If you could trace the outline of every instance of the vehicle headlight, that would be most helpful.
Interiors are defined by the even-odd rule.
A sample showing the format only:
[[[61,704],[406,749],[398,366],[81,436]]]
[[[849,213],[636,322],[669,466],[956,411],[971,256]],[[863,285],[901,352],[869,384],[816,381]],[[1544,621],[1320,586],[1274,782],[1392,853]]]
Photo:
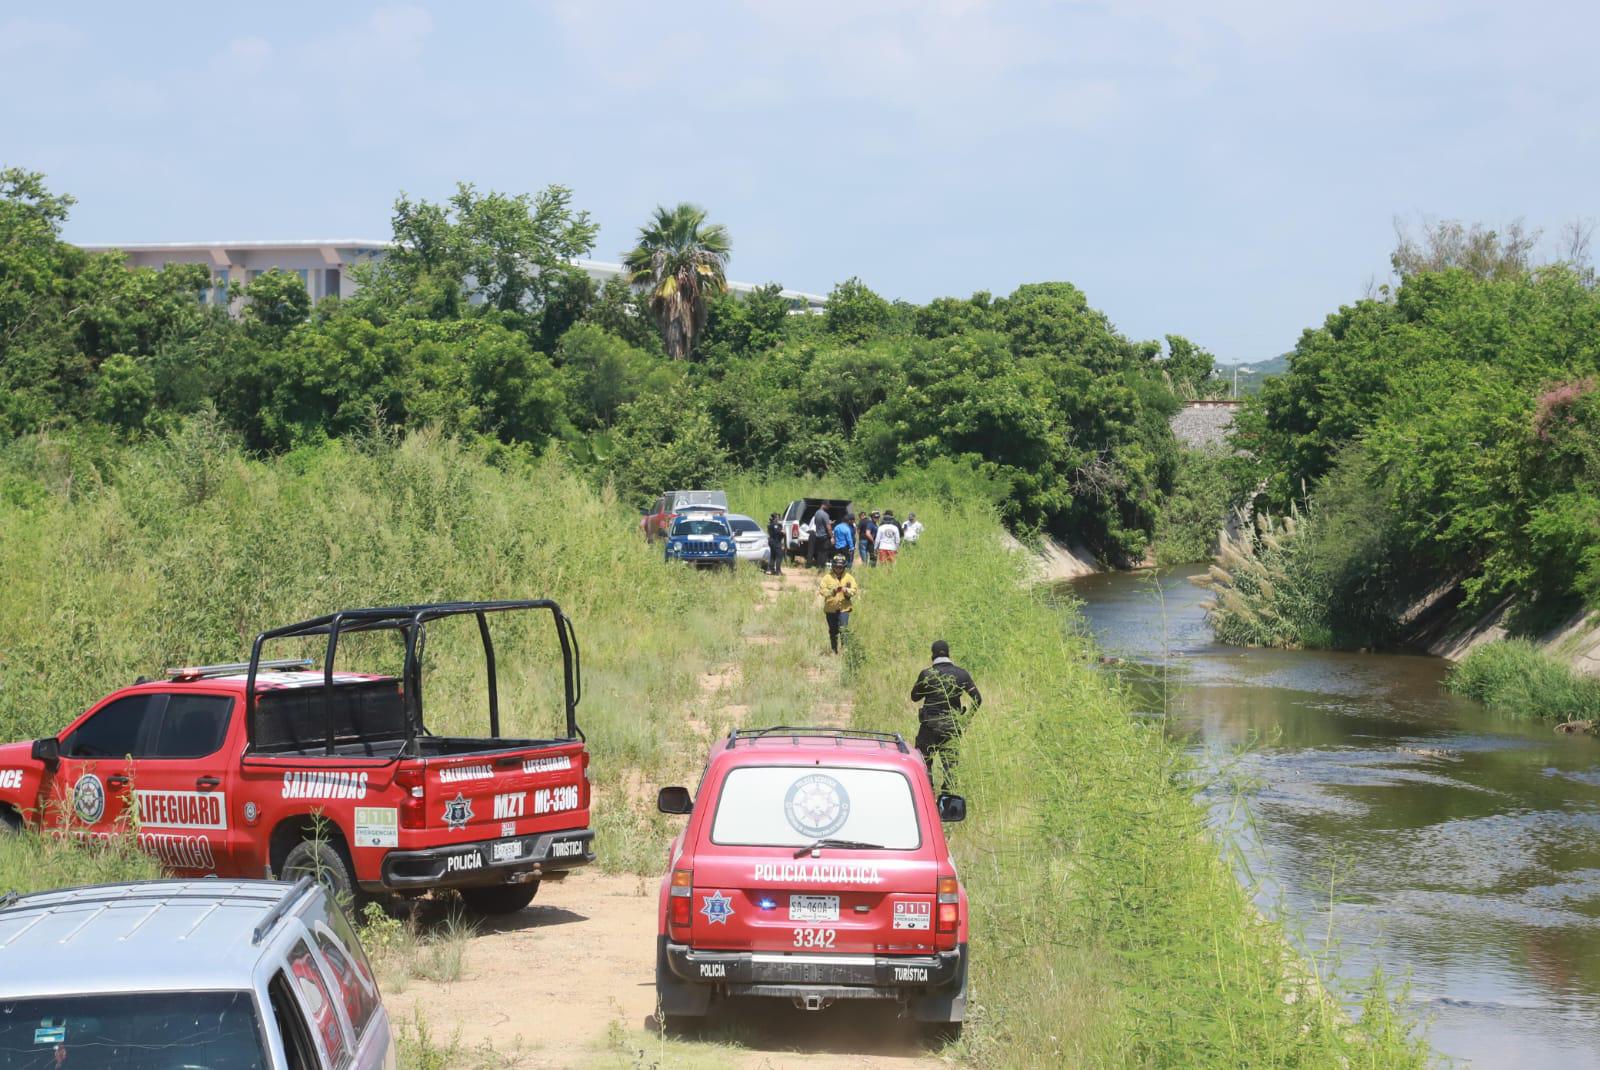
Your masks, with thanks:
[[[724,551],[728,550],[729,546],[725,540],[719,540],[718,544],[718,549]]]

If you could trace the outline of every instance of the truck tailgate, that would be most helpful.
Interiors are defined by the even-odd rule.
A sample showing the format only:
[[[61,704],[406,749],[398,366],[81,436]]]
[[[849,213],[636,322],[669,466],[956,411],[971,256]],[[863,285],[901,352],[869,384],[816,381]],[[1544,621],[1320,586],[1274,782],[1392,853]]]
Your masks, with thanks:
[[[589,787],[586,772],[588,757],[581,741],[498,751],[488,754],[425,759],[425,827],[458,834],[461,839],[501,838],[560,828],[582,827],[588,825]]]

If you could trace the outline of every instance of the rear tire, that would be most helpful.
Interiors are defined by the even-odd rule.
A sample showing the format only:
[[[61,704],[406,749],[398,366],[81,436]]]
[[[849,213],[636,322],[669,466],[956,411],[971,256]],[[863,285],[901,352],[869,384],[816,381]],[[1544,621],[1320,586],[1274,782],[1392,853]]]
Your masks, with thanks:
[[[539,886],[538,880],[524,884],[460,889],[459,893],[467,909],[482,915],[501,915],[515,913],[526,908],[535,897]]]
[[[307,875],[323,886],[330,896],[349,914],[358,916],[369,899],[356,882],[353,875],[353,868],[341,845],[329,841],[310,840],[297,843],[287,854],[279,870],[280,879],[293,882]]]

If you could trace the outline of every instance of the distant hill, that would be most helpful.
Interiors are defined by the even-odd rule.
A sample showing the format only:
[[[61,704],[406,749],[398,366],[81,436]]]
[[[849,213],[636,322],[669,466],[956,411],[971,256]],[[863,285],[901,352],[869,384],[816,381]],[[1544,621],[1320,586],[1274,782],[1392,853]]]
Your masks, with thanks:
[[[1217,379],[1224,381],[1231,385],[1234,380],[1234,369],[1238,367],[1238,392],[1242,396],[1259,392],[1263,380],[1269,376],[1285,374],[1288,369],[1288,354],[1287,353],[1262,361],[1242,362],[1237,365],[1225,364],[1217,364],[1214,374]]]

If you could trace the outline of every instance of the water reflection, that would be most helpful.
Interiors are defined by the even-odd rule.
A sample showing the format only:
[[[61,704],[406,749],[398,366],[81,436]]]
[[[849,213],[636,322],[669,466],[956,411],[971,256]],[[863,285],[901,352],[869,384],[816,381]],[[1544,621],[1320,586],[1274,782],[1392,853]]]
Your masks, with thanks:
[[[1545,725],[1516,723],[1442,690],[1445,662],[1423,656],[1238,650],[1214,645],[1199,605],[1206,593],[1186,581],[1187,569],[1159,574],[1093,576],[1069,585],[1104,650],[1132,661],[1145,699],[1215,767],[1227,764],[1233,781],[1249,784],[1249,825],[1233,823],[1269,904],[1292,913],[1315,951],[1331,910],[1345,972],[1358,973],[1381,963],[1388,973],[1410,976],[1412,1008],[1430,1023],[1429,1037],[1443,1053],[1481,1066],[1600,1067],[1600,745],[1592,738],[1558,735]],[[1209,798],[1220,822],[1236,811],[1236,792],[1223,786]]]

